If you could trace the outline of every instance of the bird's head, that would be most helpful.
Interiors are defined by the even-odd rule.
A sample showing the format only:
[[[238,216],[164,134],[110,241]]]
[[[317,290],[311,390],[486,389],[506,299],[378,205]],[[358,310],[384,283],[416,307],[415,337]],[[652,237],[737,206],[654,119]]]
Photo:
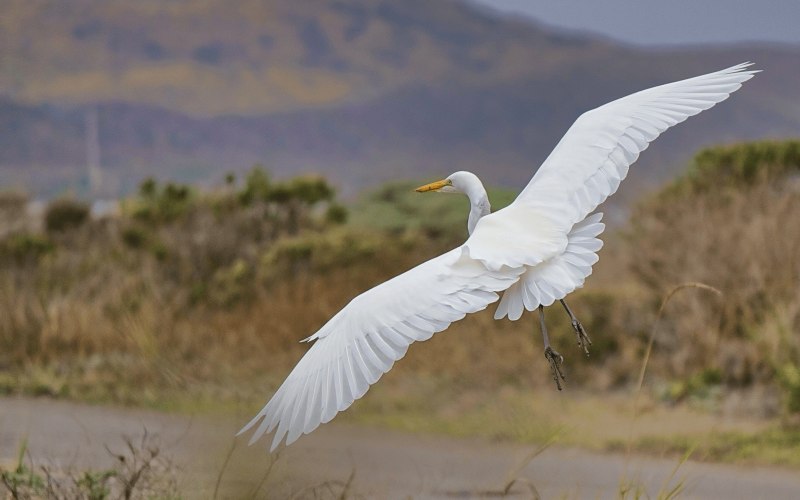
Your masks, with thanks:
[[[477,186],[482,186],[481,182],[472,172],[460,171],[452,174],[444,179],[421,186],[414,190],[418,192],[432,192],[455,193],[463,193],[468,194]]]

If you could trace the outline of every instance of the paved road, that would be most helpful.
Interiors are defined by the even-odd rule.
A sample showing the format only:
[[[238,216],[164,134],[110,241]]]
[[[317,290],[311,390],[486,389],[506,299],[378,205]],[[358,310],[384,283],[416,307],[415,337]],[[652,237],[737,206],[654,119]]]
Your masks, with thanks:
[[[469,498],[498,496],[509,476],[535,447],[485,441],[413,435],[329,423],[282,452],[256,496],[260,498],[312,497],[317,498],[336,497],[355,470],[349,490],[351,495],[372,498]],[[265,450],[266,442],[249,448],[231,437],[245,418],[191,417],[140,410],[91,406],[44,399],[0,398],[0,463],[10,464],[23,437],[28,436],[30,453],[34,459],[67,467],[107,467],[112,463],[106,448],[121,449],[123,436],[139,437],[146,428],[180,468],[181,488],[189,498],[210,498],[229,449],[235,446],[221,480],[220,498],[252,497],[271,460]],[[615,498],[623,479],[638,481],[653,498],[677,464],[677,460],[594,453],[581,450],[550,447],[513,475],[521,479],[512,489],[513,497],[531,497],[529,485],[534,485],[544,498]],[[690,462],[681,467],[676,479],[685,479],[688,486],[683,498],[758,499],[800,499],[800,472],[769,468],[725,466]]]

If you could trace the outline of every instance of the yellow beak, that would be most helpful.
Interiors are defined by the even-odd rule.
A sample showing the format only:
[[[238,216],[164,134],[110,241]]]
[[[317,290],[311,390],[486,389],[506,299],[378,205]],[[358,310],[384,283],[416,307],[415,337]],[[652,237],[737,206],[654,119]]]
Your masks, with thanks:
[[[421,186],[415,189],[416,192],[420,192],[437,191],[451,184],[449,180],[444,179]]]

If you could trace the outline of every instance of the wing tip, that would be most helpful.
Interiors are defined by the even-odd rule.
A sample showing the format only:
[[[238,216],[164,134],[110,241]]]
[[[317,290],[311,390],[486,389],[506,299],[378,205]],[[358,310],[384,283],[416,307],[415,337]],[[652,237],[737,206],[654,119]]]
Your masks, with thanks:
[[[269,452],[272,453],[280,446],[284,439],[286,435],[285,429],[283,432],[276,432],[269,449]],[[292,443],[287,439],[286,446]]]
[[[260,412],[240,429],[235,435],[237,437],[245,433],[255,426],[264,416],[263,412]]]
[[[301,436],[307,433],[302,431],[296,436],[291,436],[287,437],[288,432],[286,430],[280,431],[280,430],[275,433],[269,448],[269,453],[274,453],[277,448],[281,445],[286,437],[286,446],[297,440]],[[235,438],[240,436],[248,431],[265,416],[261,414],[259,414],[235,434]],[[268,433],[266,430],[258,430],[249,438],[247,445],[252,446],[261,439],[264,435]]]
[[[762,69],[747,69],[752,67],[755,63],[750,61],[746,61],[722,70],[719,72],[723,74],[739,75],[743,75],[747,78],[742,81],[746,81],[753,77],[754,75],[763,71]]]

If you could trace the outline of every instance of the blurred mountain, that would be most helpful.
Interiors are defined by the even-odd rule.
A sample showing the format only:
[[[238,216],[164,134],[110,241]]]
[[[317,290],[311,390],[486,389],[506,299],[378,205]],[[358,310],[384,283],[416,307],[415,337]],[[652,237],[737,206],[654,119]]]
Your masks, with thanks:
[[[258,161],[280,176],[311,170],[325,174],[348,191],[389,179],[442,176],[458,169],[472,169],[492,183],[520,188],[570,124],[583,111],[639,89],[752,60],[764,71],[731,101],[664,135],[643,157],[630,185],[639,186],[668,178],[699,147],[710,143],[800,135],[800,47],[762,45],[671,50],[645,50],[565,33],[493,14],[455,0],[224,1],[220,0],[74,0],[70,2],[7,0],[0,19],[0,182],[45,193],[89,189],[89,163],[99,156],[105,192],[114,194],[128,190],[146,174],[198,181],[218,181],[226,171],[242,171]]]

